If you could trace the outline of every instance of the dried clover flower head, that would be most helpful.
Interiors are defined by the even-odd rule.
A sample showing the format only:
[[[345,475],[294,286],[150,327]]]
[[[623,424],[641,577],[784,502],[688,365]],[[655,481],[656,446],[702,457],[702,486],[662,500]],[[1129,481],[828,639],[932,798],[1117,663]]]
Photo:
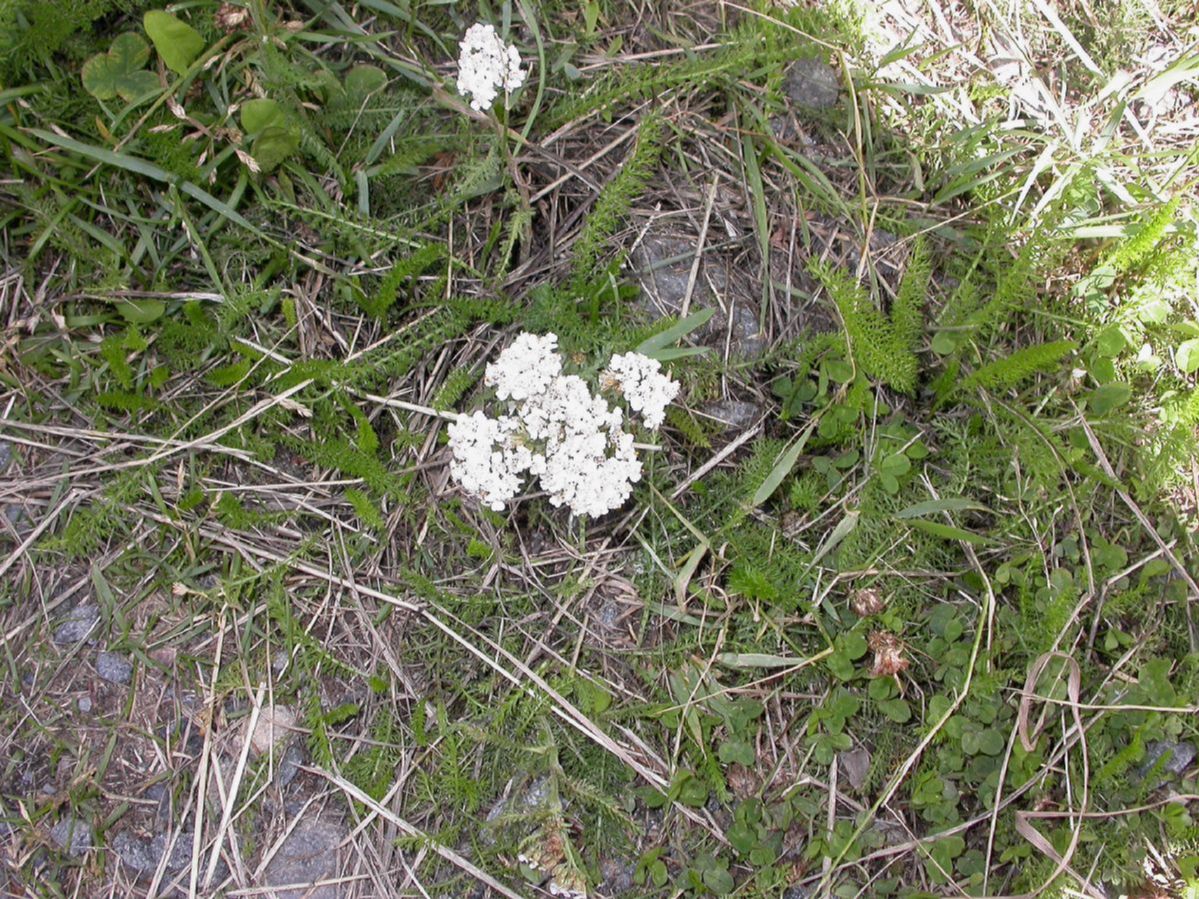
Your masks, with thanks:
[[[214,21],[218,28],[228,33],[232,33],[242,29],[250,17],[250,11],[246,8],[237,6],[227,2],[221,4],[214,16]]]
[[[857,589],[851,596],[851,607],[855,614],[863,618],[881,613],[887,607],[879,591],[875,587]]]
[[[519,53],[515,47],[504,43],[498,36],[493,25],[479,23],[471,26],[466,32],[460,45],[457,86],[459,93],[470,98],[470,106],[480,112],[491,108],[500,91],[509,92],[517,89],[524,83],[527,72],[521,68]]]
[[[880,630],[872,632],[868,639],[868,646],[874,653],[874,660],[871,672],[871,677],[894,677],[909,667],[909,660],[903,656],[904,648],[903,642],[892,633]]]

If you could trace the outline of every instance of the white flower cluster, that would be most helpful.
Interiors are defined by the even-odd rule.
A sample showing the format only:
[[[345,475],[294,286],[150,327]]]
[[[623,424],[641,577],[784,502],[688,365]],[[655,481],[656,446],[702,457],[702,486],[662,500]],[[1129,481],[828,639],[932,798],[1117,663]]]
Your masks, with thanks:
[[[606,381],[615,383],[633,410],[641,413],[648,428],[656,430],[663,421],[666,407],[678,394],[679,384],[661,372],[660,361],[634,352],[625,354],[613,356],[601,378]]]
[[[484,383],[495,388],[499,399],[507,402],[507,412],[494,419],[479,411],[459,419],[448,428],[452,455],[451,474],[465,489],[499,512],[519,491],[527,474],[538,478],[555,506],[567,505],[574,514],[602,515],[625,504],[641,474],[641,464],[636,455],[633,436],[623,430],[623,410],[611,407],[603,398],[592,394],[586,382],[574,375],[563,375],[556,335],[522,334],[486,368]],[[660,372],[660,363],[635,353],[613,357],[602,380],[621,392],[632,409],[642,413],[647,427],[654,431],[661,425],[665,407],[678,392],[678,384]]]
[[[515,91],[524,83],[527,72],[521,68],[519,54],[516,48],[506,44],[500,39],[492,25],[479,23],[471,26],[465,34],[459,49],[457,89],[460,94],[470,97],[470,104],[476,111],[484,111],[491,108],[500,90],[507,92]]]

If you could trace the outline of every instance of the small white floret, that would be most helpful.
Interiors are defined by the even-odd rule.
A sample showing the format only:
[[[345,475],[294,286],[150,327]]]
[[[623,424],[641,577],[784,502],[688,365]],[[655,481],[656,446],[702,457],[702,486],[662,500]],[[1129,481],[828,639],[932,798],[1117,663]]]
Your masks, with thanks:
[[[487,366],[484,379],[487,385],[495,387],[498,399],[522,401],[542,394],[559,375],[562,367],[561,359],[557,353],[557,336],[552,333],[540,336],[522,332],[499,356],[496,361]]]
[[[666,406],[678,395],[679,384],[661,372],[661,365],[659,361],[635,352],[613,356],[601,379],[615,384],[627,401],[631,409],[642,414],[646,427],[654,431],[663,423]]]
[[[501,511],[507,502],[516,496],[524,481],[524,472],[533,465],[533,454],[519,442],[519,422],[509,415],[493,420],[481,412],[476,412],[449,425],[448,434],[452,452],[451,473],[467,492],[474,494],[495,511]]]
[[[527,72],[521,68],[519,53],[515,47],[504,43],[499,37],[492,25],[479,23],[471,26],[466,32],[460,45],[457,86],[459,93],[470,98],[470,105],[477,111],[489,110],[501,90],[507,93],[516,90],[524,83]]]

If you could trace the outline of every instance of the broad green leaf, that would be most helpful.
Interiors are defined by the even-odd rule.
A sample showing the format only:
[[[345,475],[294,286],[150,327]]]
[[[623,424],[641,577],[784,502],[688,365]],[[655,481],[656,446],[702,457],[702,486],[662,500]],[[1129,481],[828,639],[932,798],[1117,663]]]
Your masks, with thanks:
[[[895,519],[903,520],[920,517],[945,511],[964,511],[968,510],[983,511],[989,511],[988,507],[968,499],[957,497],[945,497],[940,499],[926,501],[914,504],[894,514]]]
[[[144,15],[143,23],[146,31],[163,61],[170,69],[178,74],[184,74],[191,64],[206,46],[204,39],[195,29],[175,16],[162,10],[151,10]]]
[[[84,88],[97,99],[109,100],[119,96],[127,102],[144,99],[158,89],[159,84],[155,75],[144,68],[150,57],[149,47],[139,35],[129,32],[116,36],[107,52],[98,54],[87,60],[80,71]]]
[[[705,324],[715,313],[715,307],[709,307],[688,315],[663,331],[646,339],[636,348],[636,352],[655,359],[657,351],[664,349]]]
[[[1186,374],[1193,374],[1199,367],[1199,338],[1194,338],[1180,343],[1176,350],[1175,357],[1178,367]]]
[[[990,538],[959,528],[928,520],[917,518],[908,521],[909,525],[937,537],[952,540],[958,540],[977,545],[993,545],[997,542]]]
[[[944,331],[938,331],[931,340],[931,349],[938,355],[945,356],[953,353],[957,348],[957,342],[954,336],[948,332]]]
[[[346,93],[357,101],[382,88],[388,81],[386,73],[375,66],[363,64],[353,67],[346,75],[344,85]]]
[[[727,652],[717,654],[716,658],[717,662],[728,667],[741,668],[789,668],[803,665],[811,660],[794,657],[790,657],[761,653],[746,653]]]
[[[166,305],[163,301],[152,299],[142,299],[138,300],[121,300],[116,302],[116,308],[128,322],[136,324],[149,324],[161,318],[165,311]]]
[[[1118,356],[1128,345],[1120,326],[1113,325],[1104,329],[1098,336],[1096,340],[1096,350],[1102,355],[1108,357]]]
[[[911,709],[909,705],[905,700],[898,698],[883,700],[878,703],[878,708],[884,715],[897,723],[905,723],[911,719],[912,715]]]
[[[285,114],[281,106],[275,100],[267,98],[257,98],[246,101],[241,108],[240,117],[243,130],[250,135],[256,135],[272,125],[280,125],[284,123]]]
[[[45,142],[76,153],[100,163],[114,166],[168,184],[176,185],[181,192],[199,201],[209,208],[240,226],[257,233],[257,229],[232,207],[190,182],[185,181],[149,161],[88,144],[41,129],[29,129],[28,133]]]
[[[756,491],[751,500],[751,506],[756,507],[764,503],[778,488],[782,482],[792,470],[812,433],[819,419],[813,418],[791,446],[781,454],[770,472]]]
[[[736,762],[748,767],[754,766],[756,758],[754,747],[746,740],[726,740],[719,746],[717,755],[721,762],[726,763]]]
[[[840,652],[844,652],[849,658],[854,660],[859,659],[867,653],[868,647],[868,642],[865,636],[855,631],[850,631],[839,636],[836,641]]]
[[[1087,407],[1089,412],[1097,416],[1102,416],[1126,403],[1130,399],[1132,391],[1128,384],[1117,382],[1102,386],[1090,392],[1087,398]]]
[[[269,126],[254,139],[250,153],[264,172],[270,172],[295,152],[299,146],[299,139],[297,134],[287,127]]]

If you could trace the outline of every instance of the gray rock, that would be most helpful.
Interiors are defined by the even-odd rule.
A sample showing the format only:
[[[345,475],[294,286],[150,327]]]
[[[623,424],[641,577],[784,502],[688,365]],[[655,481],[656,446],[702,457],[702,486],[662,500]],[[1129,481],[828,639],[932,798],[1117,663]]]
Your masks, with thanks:
[[[102,679],[111,683],[126,684],[130,682],[133,674],[133,664],[124,656],[117,653],[105,651],[100,653],[97,657],[95,665],[97,672]]]
[[[811,109],[828,109],[836,106],[840,98],[841,80],[836,70],[820,58],[811,57],[798,60],[789,67],[783,79],[783,89],[788,98],[794,105]]]
[[[74,608],[68,613],[53,634],[53,641],[58,644],[70,645],[88,639],[100,621],[100,612],[98,606],[89,603],[85,603]]]
[[[698,271],[688,307],[690,314],[715,306],[716,314],[690,336],[723,355],[727,339],[730,356],[750,360],[760,357],[766,347],[759,325],[757,308],[749,300],[732,298],[727,275],[720,265],[713,265],[712,254],[706,253]],[[678,237],[649,234],[633,254],[632,264],[643,293],[639,304],[652,321],[667,316],[676,316],[682,314],[695,253],[695,243]],[[721,303],[713,296],[712,287],[720,294]],[[724,312],[731,306],[731,313]]]
[[[189,830],[181,833],[174,839],[173,846],[170,833],[163,832],[155,835],[150,841],[149,846],[155,860],[155,868],[161,858],[166,857],[166,870],[171,873],[175,873],[185,868],[190,862],[192,850],[193,832]],[[223,862],[218,862],[216,875],[220,873]]]
[[[605,895],[616,897],[631,896],[636,888],[634,877],[636,867],[635,863],[619,859],[603,858],[600,863],[600,871],[603,877],[603,881],[600,885],[600,891]]]
[[[490,846],[495,844],[502,829],[506,826],[544,810],[549,806],[551,797],[551,785],[548,777],[539,777],[518,787],[499,799],[488,811],[480,836],[484,845]]]
[[[0,474],[11,464],[13,454],[11,445],[8,441],[0,440]]]
[[[26,530],[29,520],[22,506],[14,504],[6,504],[3,509],[3,513],[9,524],[17,531],[19,535]]]
[[[148,876],[157,868],[157,861],[151,852],[148,840],[141,839],[126,831],[122,831],[111,840],[110,847],[120,860],[122,864],[138,877]]]
[[[171,833],[163,832],[149,838],[137,836],[124,830],[111,841],[111,847],[121,861],[136,877],[147,880],[151,878],[165,858],[164,872],[173,875],[185,869],[190,864],[193,834],[190,830],[180,833],[171,846]],[[220,876],[222,870],[228,870],[222,860],[218,865],[216,875]]]
[[[1160,764],[1159,775],[1155,788],[1162,785],[1170,779],[1181,775],[1195,759],[1197,754],[1196,746],[1189,742],[1175,742],[1168,740],[1152,741],[1146,746],[1145,759],[1137,771],[1138,779],[1143,779]]]
[[[738,302],[731,311],[732,324],[728,336],[729,353],[731,357],[752,360],[759,358],[766,351],[766,341],[760,328],[757,313],[746,304]]]
[[[634,253],[632,260],[643,288],[651,301],[645,306],[653,318],[677,314],[681,311],[686,296],[695,249],[693,242],[673,237],[651,234],[646,236]],[[697,309],[711,304],[710,292],[701,266],[693,289],[691,303]]]
[[[55,845],[73,857],[79,857],[86,853],[93,845],[93,831],[90,823],[81,819],[68,815],[59,820],[51,829],[50,836]]]
[[[155,803],[155,809],[154,813],[157,826],[167,828],[173,819],[172,809],[173,799],[168,782],[160,781],[149,786],[143,794],[144,798]]]
[[[77,704],[79,711],[86,714],[92,710],[93,704],[91,698],[87,696],[79,697]]]
[[[264,871],[260,886],[266,887],[305,884],[336,877],[338,870],[338,847],[346,835],[345,827],[326,820],[315,819],[307,821],[301,821],[278,849]],[[317,887],[298,887],[294,889],[275,889],[272,894],[278,899],[342,899],[345,893],[341,884],[323,884]]]
[[[285,788],[294,780],[305,761],[304,751],[298,743],[291,743],[287,747],[278,761],[275,776],[275,784],[281,790]]]
[[[701,409],[702,414],[724,426],[725,430],[732,431],[743,431],[752,426],[761,417],[762,411],[760,407],[754,403],[735,400],[722,400],[707,403]]]

